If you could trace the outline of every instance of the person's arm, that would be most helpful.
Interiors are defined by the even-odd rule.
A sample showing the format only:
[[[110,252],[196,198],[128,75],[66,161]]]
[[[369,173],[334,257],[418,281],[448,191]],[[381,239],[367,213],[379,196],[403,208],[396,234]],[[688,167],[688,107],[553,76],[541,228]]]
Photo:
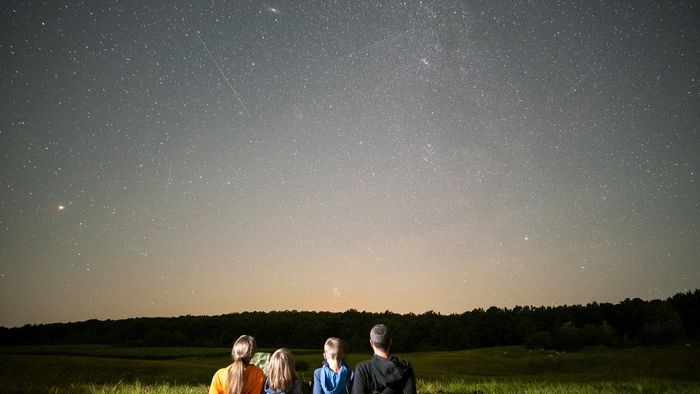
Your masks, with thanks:
[[[293,383],[292,387],[289,394],[302,394],[302,385],[300,380],[298,379],[296,379]]]
[[[224,393],[223,389],[223,385],[219,378],[219,374],[217,370],[214,375],[211,382],[209,389],[209,394],[222,394]]]
[[[354,375],[355,377],[354,371],[352,371],[348,369],[348,379],[346,385],[346,393],[350,394],[352,392],[352,388],[354,383]]]
[[[369,391],[365,388],[367,384],[366,378],[360,369],[356,368],[352,384],[352,388],[351,393],[354,394],[369,394]]]
[[[313,379],[313,383],[312,394],[323,394],[322,392],[320,380],[321,370],[321,368],[314,370]]]
[[[408,364],[410,372],[404,389],[404,394],[416,394],[416,387],[415,376],[414,371],[410,363]]]

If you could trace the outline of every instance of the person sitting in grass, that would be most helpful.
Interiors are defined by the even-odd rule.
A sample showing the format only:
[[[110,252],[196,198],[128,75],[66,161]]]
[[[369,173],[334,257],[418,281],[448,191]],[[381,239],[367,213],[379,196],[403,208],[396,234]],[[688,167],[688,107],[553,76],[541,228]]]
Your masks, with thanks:
[[[260,394],[262,390],[264,381],[264,372],[258,367],[250,363],[255,353],[255,340],[252,336],[246,335],[242,335],[234,342],[231,353],[233,359],[233,363],[227,367],[219,369],[214,375],[209,390],[209,394]]]
[[[356,367],[354,373],[354,380],[352,386],[352,394],[387,393],[393,393],[416,394],[416,388],[414,372],[410,362],[390,356],[390,349],[392,342],[391,334],[389,328],[383,324],[376,324],[370,332],[370,344],[374,352],[373,358],[359,363]]]
[[[268,364],[267,377],[264,384],[263,394],[302,394],[301,383],[296,374],[294,358],[290,351],[285,348],[280,348],[271,355]]]
[[[349,394],[352,382],[352,373],[349,369],[344,361],[344,351],[342,342],[339,338],[331,337],[325,341],[323,355],[324,359],[322,366],[314,371],[313,389],[312,394]]]

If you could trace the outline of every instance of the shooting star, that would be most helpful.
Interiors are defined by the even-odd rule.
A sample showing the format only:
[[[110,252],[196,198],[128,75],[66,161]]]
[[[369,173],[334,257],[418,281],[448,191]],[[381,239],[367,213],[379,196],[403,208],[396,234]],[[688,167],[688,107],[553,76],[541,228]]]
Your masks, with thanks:
[[[249,112],[242,99],[235,89],[210,51],[201,37],[198,31],[195,32],[200,42],[206,51],[211,60],[216,66],[227,83],[233,93],[236,97],[248,116],[252,117],[251,113]]]
[[[578,79],[576,83],[572,85],[568,91],[563,95],[562,94],[562,98],[567,96],[577,91],[578,87],[583,83],[594,70],[597,66],[597,64],[594,64],[585,74]]]
[[[164,196],[164,199],[167,200],[167,195],[169,190],[169,186],[171,182],[171,178],[173,165],[173,159],[171,158],[170,164],[167,181],[166,184]]]
[[[166,187],[168,187],[171,181],[171,177],[173,165],[173,161],[171,158],[169,170],[168,177],[166,185]]]

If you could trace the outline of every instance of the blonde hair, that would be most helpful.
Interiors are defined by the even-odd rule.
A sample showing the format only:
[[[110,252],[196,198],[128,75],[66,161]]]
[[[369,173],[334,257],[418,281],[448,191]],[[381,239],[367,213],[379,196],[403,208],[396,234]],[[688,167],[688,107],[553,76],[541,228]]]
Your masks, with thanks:
[[[252,336],[246,335],[242,335],[233,343],[232,352],[233,364],[229,372],[228,379],[227,390],[228,394],[242,394],[244,383],[245,383],[244,370],[249,363],[255,353],[255,340]]]
[[[295,370],[295,364],[293,356],[289,350],[285,348],[280,348],[271,355],[268,366],[268,387],[278,391],[285,392],[290,390],[294,381],[297,377]]]
[[[344,356],[345,356],[343,346],[342,340],[336,337],[331,337],[326,340],[324,347],[324,352],[327,358],[332,360],[339,361],[343,360]]]

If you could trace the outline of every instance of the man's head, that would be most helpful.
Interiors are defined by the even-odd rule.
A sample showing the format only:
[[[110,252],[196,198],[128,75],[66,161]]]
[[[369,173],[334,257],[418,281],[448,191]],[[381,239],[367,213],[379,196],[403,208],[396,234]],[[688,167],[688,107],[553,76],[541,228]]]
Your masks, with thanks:
[[[386,325],[382,324],[376,324],[372,329],[370,333],[370,344],[374,347],[384,352],[388,353],[392,342],[391,333],[389,329]]]

